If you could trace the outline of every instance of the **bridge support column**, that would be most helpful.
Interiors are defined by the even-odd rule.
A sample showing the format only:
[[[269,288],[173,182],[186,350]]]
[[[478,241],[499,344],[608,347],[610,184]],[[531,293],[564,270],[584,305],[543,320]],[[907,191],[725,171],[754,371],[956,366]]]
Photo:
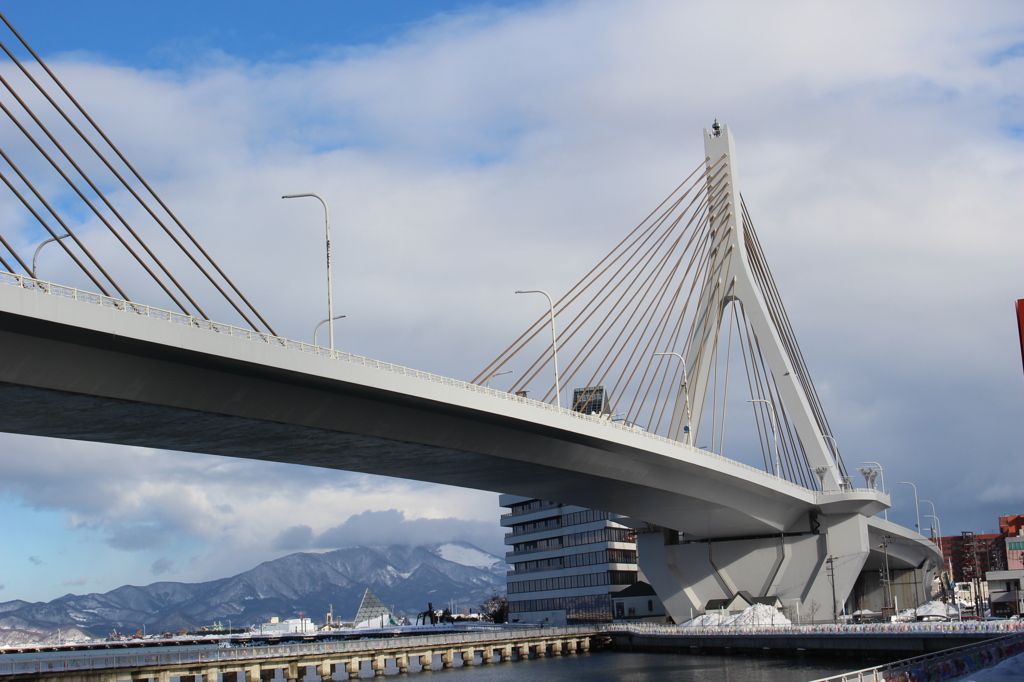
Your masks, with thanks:
[[[529,645],[524,645],[517,646],[519,660],[525,660],[529,659],[530,653],[530,649]]]
[[[578,646],[580,652],[588,652],[589,650],[591,641],[589,637],[582,639],[579,643],[579,648]]]
[[[296,682],[301,679],[299,671],[299,666],[297,661],[292,661],[282,668],[284,679],[292,682]]]
[[[463,666],[474,666],[475,653],[473,649],[461,651],[461,657],[463,662]]]
[[[481,653],[481,664],[484,665],[493,663],[494,651],[494,647],[490,645],[486,645],[483,649]]]
[[[323,679],[331,679],[336,669],[336,665],[329,661],[325,660],[317,665],[317,674]]]
[[[419,662],[422,670],[427,671],[431,670],[432,666],[433,656],[433,651],[429,652],[426,652],[419,655]]]
[[[509,645],[504,645],[500,650],[500,658],[501,662],[507,662],[512,660],[513,652],[513,648]]]
[[[410,656],[407,654],[401,654],[396,657],[396,666],[398,667],[399,673],[407,673],[410,662]]]
[[[453,667],[454,655],[455,652],[452,650],[448,650],[441,653],[442,668],[449,669]]]
[[[562,640],[555,640],[551,645],[551,656],[562,656]]]
[[[354,679],[359,677],[360,665],[361,662],[359,658],[352,658],[344,663],[345,671],[347,674],[349,679]]]
[[[834,612],[840,614],[870,556],[869,570],[875,571],[881,562],[880,532],[898,533],[898,527],[857,513],[815,515],[796,524],[784,535],[745,539],[723,538],[678,543],[676,531],[659,530],[638,533],[639,565],[674,620],[680,624],[701,613],[709,599],[733,598],[739,591],[747,591],[756,596],[776,597],[784,604],[801,604],[805,622],[813,604],[817,604],[817,621],[832,621]],[[888,548],[889,558],[895,570],[898,556],[912,566],[934,561],[938,552],[910,537],[902,543]],[[833,607],[833,584],[829,574],[834,574],[835,603]]]
[[[374,657],[371,661],[371,668],[374,672],[375,676],[383,676],[386,663],[385,656],[379,655]]]
[[[549,643],[547,641],[536,644],[535,649],[535,654],[536,658],[543,658],[547,656],[548,646]]]

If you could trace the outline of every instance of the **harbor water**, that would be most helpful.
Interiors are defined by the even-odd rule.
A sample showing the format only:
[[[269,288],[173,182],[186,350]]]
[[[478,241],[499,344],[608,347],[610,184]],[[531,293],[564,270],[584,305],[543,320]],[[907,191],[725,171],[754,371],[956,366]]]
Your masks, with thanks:
[[[402,677],[412,680],[424,675],[436,680],[440,677],[446,682],[537,682],[553,680],[564,680],[586,682],[658,682],[667,680],[683,682],[805,682],[869,666],[879,662],[874,660],[861,662],[849,657],[830,659],[822,657],[793,658],[765,655],[741,655],[638,653],[605,651],[594,653],[480,665],[455,667],[451,669],[416,672],[410,667],[411,675]],[[374,672],[364,665],[360,678],[373,677]],[[388,676],[399,671],[389,667],[384,672]]]

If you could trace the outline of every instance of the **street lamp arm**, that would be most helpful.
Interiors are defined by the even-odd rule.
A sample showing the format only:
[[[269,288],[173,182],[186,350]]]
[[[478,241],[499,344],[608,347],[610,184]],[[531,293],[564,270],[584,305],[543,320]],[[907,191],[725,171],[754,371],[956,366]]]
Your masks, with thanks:
[[[69,237],[70,233],[65,233],[65,234],[55,237],[48,238],[40,243],[33,254],[31,275],[33,279],[37,279],[37,262],[38,256],[43,247],[49,243],[54,242]]]
[[[772,408],[768,415],[771,417],[775,454],[775,475],[781,477],[781,465],[778,446],[778,417],[774,403],[765,399],[751,399],[747,402],[758,402],[766,404]]]
[[[334,329],[333,320],[336,319],[333,313],[332,290],[332,273],[331,252],[330,221],[329,208],[327,203],[320,195],[313,193],[300,193],[302,194],[283,195],[282,199],[302,198],[306,197],[315,198],[320,201],[324,208],[325,212],[326,240],[327,289],[328,307],[328,314],[327,321],[330,322],[329,327],[330,351],[334,352]]]
[[[314,346],[318,347],[317,336],[320,327],[324,324],[330,321],[346,318],[348,315],[340,315],[336,316],[330,320],[325,319],[319,322],[316,326],[314,332]]]
[[[551,332],[552,336],[552,347],[556,396],[556,404],[560,409],[560,382],[557,359],[557,338],[555,324],[555,316],[553,300],[549,294],[543,290],[517,290],[515,294],[523,294],[538,293],[544,295],[547,299],[549,303]]]

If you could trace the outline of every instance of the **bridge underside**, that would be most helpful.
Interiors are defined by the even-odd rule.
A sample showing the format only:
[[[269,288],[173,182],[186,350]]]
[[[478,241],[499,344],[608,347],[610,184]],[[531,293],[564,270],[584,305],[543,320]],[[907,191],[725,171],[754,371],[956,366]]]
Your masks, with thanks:
[[[807,516],[808,504],[798,504],[787,494],[621,443],[355,382],[283,369],[0,312],[0,432],[229,456],[322,467],[553,499],[662,523],[686,518],[689,531],[707,535],[776,532]],[[285,354],[335,371],[348,364],[281,350]],[[746,487],[738,504],[735,486]],[[216,342],[232,342],[207,333]]]

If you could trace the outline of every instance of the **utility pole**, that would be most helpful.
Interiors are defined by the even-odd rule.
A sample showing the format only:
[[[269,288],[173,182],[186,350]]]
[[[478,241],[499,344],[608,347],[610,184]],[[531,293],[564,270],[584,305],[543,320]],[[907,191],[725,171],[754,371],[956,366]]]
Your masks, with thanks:
[[[885,587],[884,598],[885,596],[885,606],[883,610],[894,610],[891,615],[895,615],[893,601],[891,582],[891,576],[889,568],[889,564],[887,548],[893,541],[892,537],[888,535],[884,535],[880,546],[883,548],[885,560],[884,565],[884,576],[883,583]]]
[[[838,611],[835,587],[834,561],[837,557],[833,555],[829,555],[826,560],[828,577],[831,584],[832,592],[833,620],[834,624],[838,622]]]

